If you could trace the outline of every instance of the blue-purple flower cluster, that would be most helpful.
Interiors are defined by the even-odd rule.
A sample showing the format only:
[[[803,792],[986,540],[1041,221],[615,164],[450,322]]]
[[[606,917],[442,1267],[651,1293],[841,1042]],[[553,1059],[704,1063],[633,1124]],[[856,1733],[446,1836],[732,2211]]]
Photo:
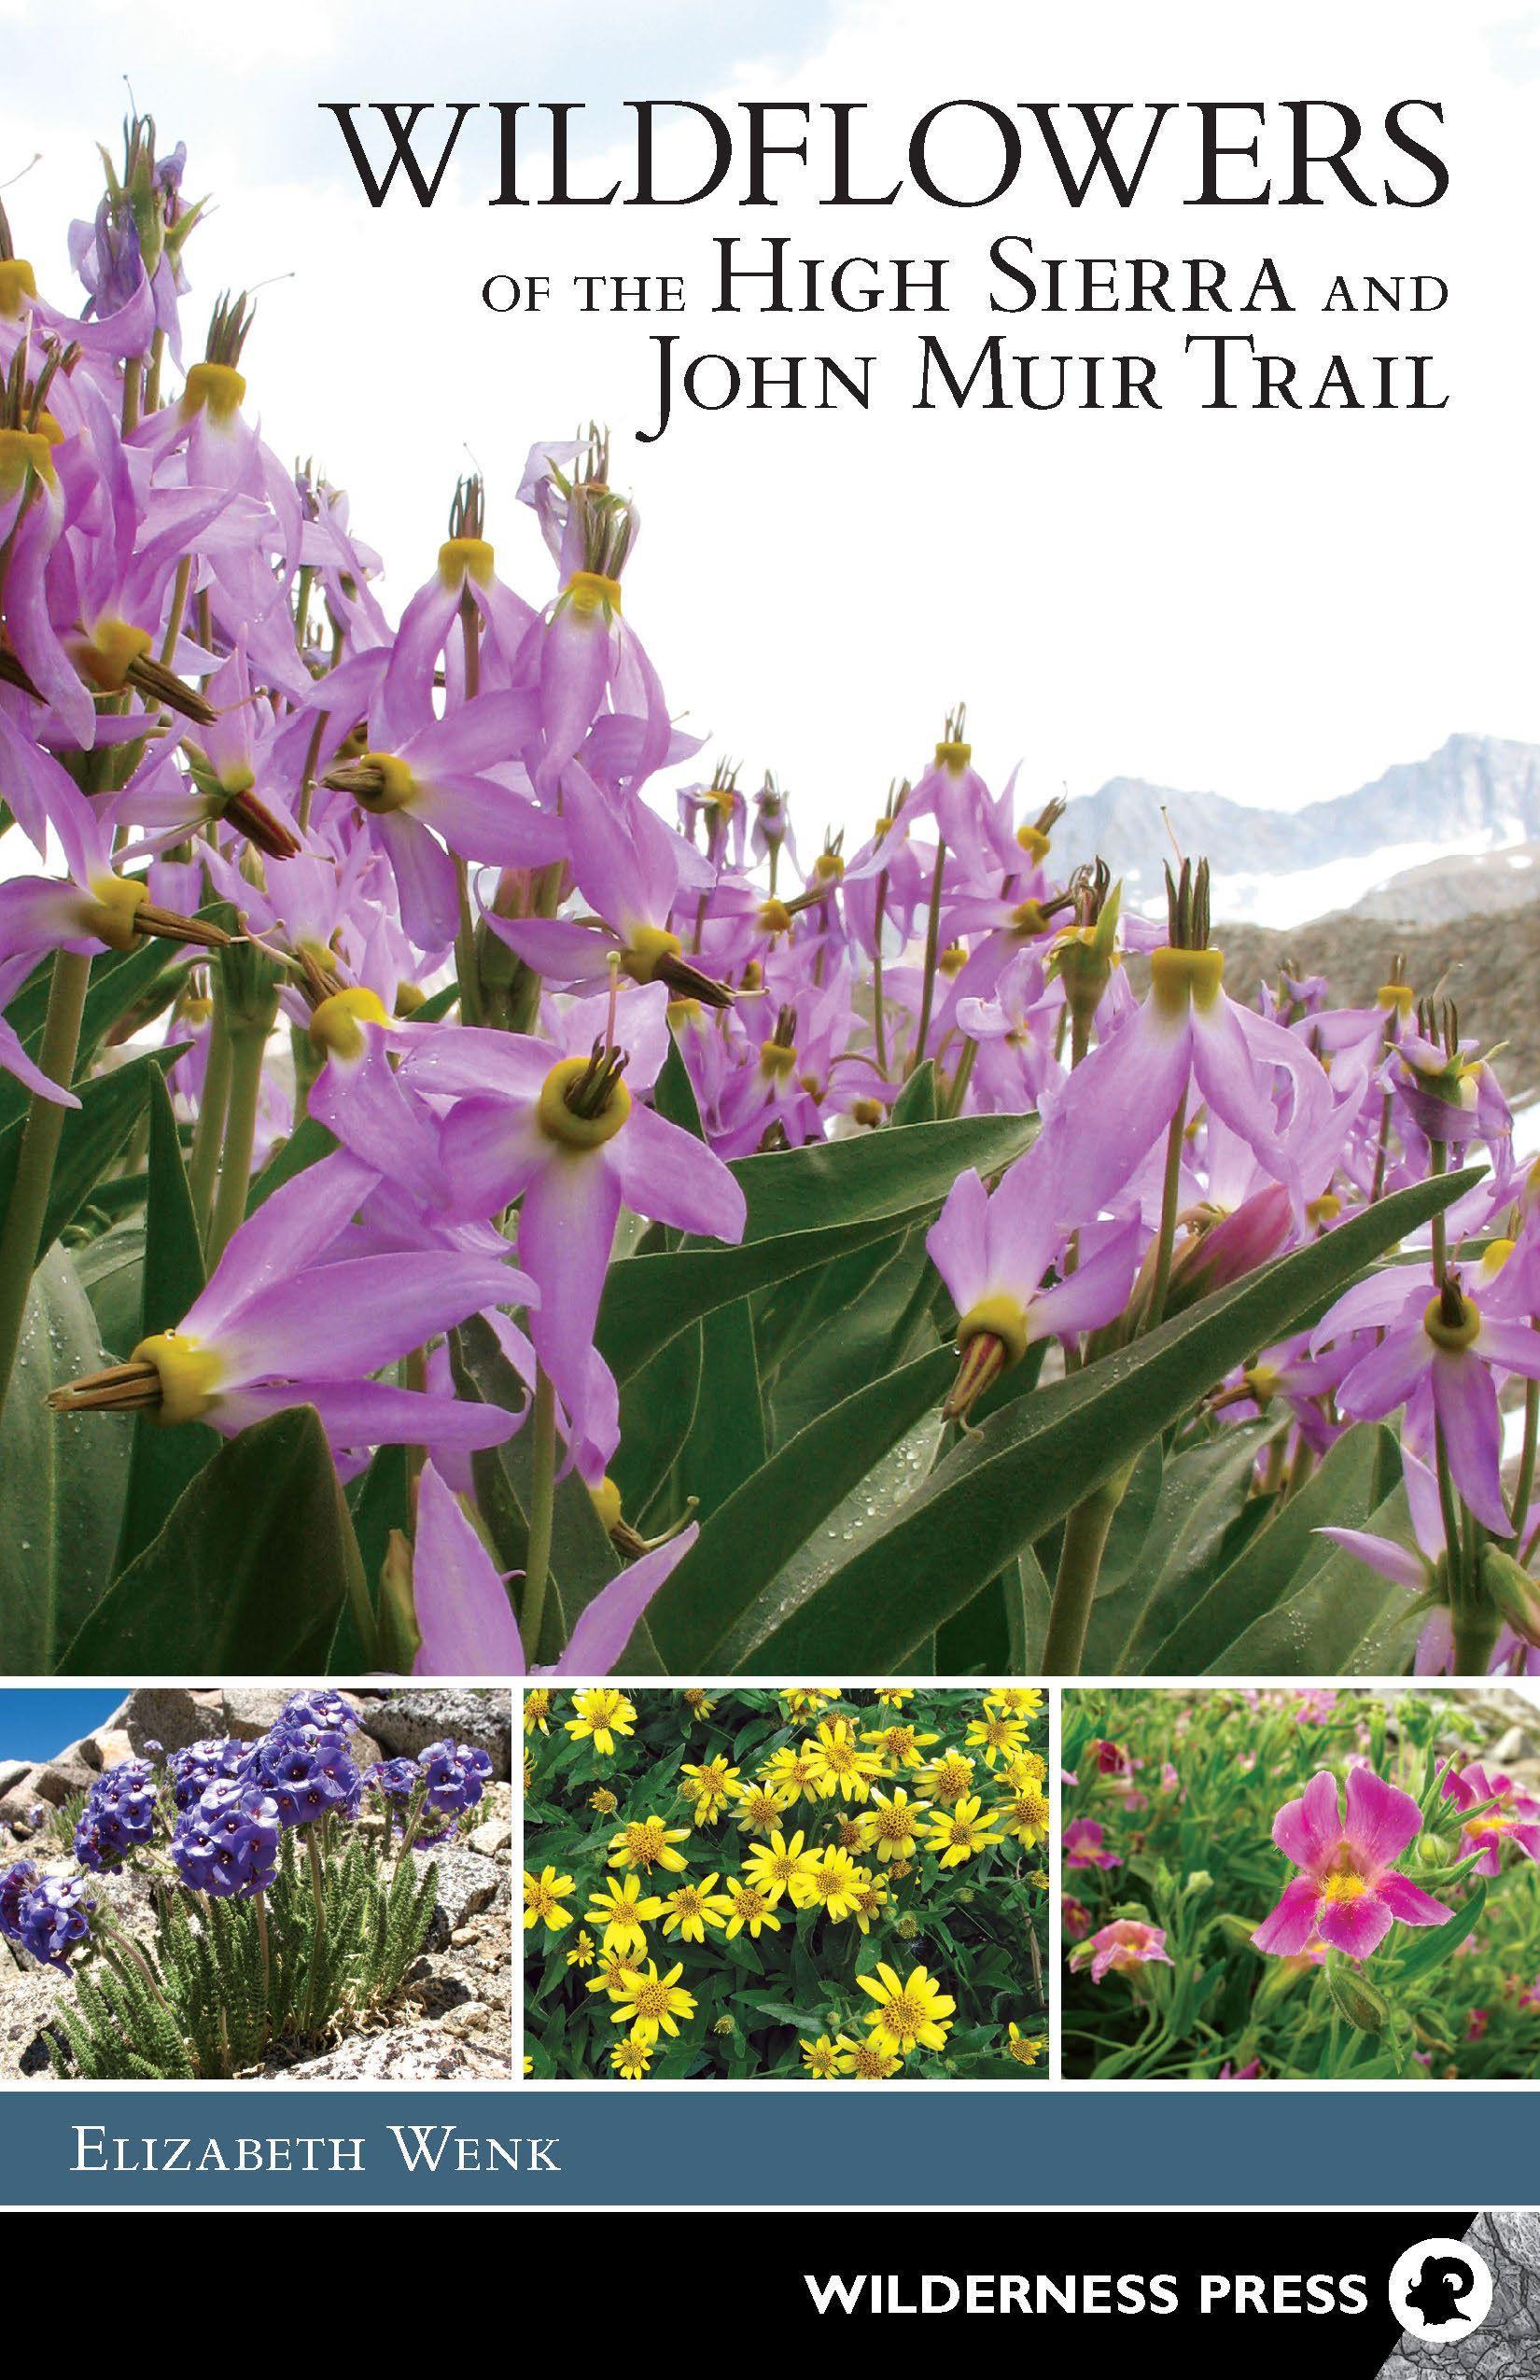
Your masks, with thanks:
[[[81,1867],[94,1872],[116,1869],[133,1849],[151,1841],[155,1828],[158,1787],[154,1767],[147,1759],[122,1763],[104,1772],[91,1786],[74,1835],[74,1853]]]
[[[33,1863],[23,1860],[0,1875],[0,1934],[14,1941],[40,1963],[69,1972],[72,1954],[90,1941],[91,1915],[95,1908],[84,1877],[43,1876]]]
[[[217,1897],[248,1897],[268,1889],[275,1879],[283,1827],[276,1800],[255,1785],[222,1777],[207,1787],[194,1807],[180,1817],[171,1845],[172,1856],[185,1884]]]

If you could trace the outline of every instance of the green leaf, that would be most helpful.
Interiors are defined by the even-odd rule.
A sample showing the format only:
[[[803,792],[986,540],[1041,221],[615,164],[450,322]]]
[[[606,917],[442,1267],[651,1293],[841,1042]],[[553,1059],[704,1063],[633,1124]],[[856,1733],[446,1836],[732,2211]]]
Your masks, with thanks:
[[[1245,1631],[1299,1593],[1334,1553],[1332,1543],[1315,1533],[1327,1524],[1364,1529],[1400,1475],[1394,1436],[1379,1425],[1362,1425],[1345,1432],[1330,1449],[1321,1468],[1176,1620],[1163,1642],[1150,1652],[1141,1666],[1150,1673],[1190,1675],[1211,1668]]]
[[[126,952],[104,951],[91,960],[72,1085],[77,1088],[111,1031],[133,1012],[146,1019],[168,1003],[181,982],[188,962],[186,948],[146,936]],[[35,1062],[40,1052],[53,968],[51,956],[32,974],[5,1013]],[[28,1095],[13,1076],[0,1073],[0,1127],[7,1125],[24,1109]]]
[[[39,1257],[88,1200],[95,1184],[125,1149],[143,1113],[150,1079],[166,1071],[187,1045],[180,1043],[145,1055],[79,1085],[80,1108],[65,1112],[52,1179],[49,1201],[38,1246]],[[20,1120],[0,1135],[0,1214],[9,1204],[23,1126]]]
[[[322,1670],[343,1598],[361,1589],[360,1557],[323,1427],[313,1408],[302,1407],[274,1415],[226,1445],[193,1479],[155,1540],[117,1579],[76,1636],[59,1668],[63,1673],[106,1673],[302,1675]]]
[[[147,1237],[138,1326],[133,1342],[177,1325],[205,1286],[204,1264],[170,1097],[163,1080],[154,1077],[149,1091],[148,1183],[146,1219]],[[115,1569],[125,1570],[158,1536],[177,1501],[220,1444],[217,1433],[201,1422],[165,1429],[148,1413],[134,1417],[131,1463]]]
[[[1104,1360],[998,1412],[941,1463],[924,1487],[759,1645],[759,1667],[792,1676],[871,1668],[874,1612],[881,1611],[883,1671],[896,1673],[935,1629],[1001,1569],[1022,1542],[1037,1539],[1090,1492],[1127,1469],[1145,1444],[1182,1419],[1235,1365],[1302,1324],[1379,1256],[1473,1185],[1480,1168],[1401,1191]]]
[[[251,1183],[245,1212],[249,1217],[277,1189],[338,1147],[335,1137],[314,1117],[306,1115]]]
[[[1114,1666],[1121,1672],[1138,1673],[1186,1607],[1204,1591],[1236,1549],[1235,1535],[1251,1515],[1253,1525],[1263,1518],[1266,1506],[1247,1500],[1260,1447],[1269,1433],[1249,1421],[1220,1429],[1212,1437],[1186,1449],[1166,1465],[1160,1501],[1141,1557],[1142,1604]]]
[[[764,1422],[752,1320],[748,1300],[740,1299],[707,1315],[701,1327],[702,1359],[698,1405],[710,1425],[692,1433],[684,1444],[680,1471],[683,1491],[696,1499],[700,1519],[708,1520],[747,1479],[763,1466],[766,1454]]]
[[[938,1210],[959,1172],[970,1167],[992,1175],[1020,1155],[1036,1132],[1034,1117],[986,1116],[927,1124],[738,1160],[732,1168],[746,1194],[748,1215],[743,1243],[730,1248],[689,1239],[680,1249],[627,1257],[610,1267],[599,1316],[597,1344],[623,1383],[671,1337],[712,1309],[905,1227]]]
[[[722,1506],[659,1592],[648,1612],[651,1634],[670,1671],[678,1675],[763,1665],[753,1660],[755,1648],[772,1634],[787,1610],[785,1590],[777,1592],[778,1575],[885,1454],[945,1393],[954,1367],[949,1351],[938,1349],[895,1374],[881,1377],[787,1444]]]
[[[144,1214],[134,1212],[72,1250],[77,1276],[91,1304],[104,1348],[120,1360],[128,1355],[141,1336],[146,1226]]]
[[[904,1127],[922,1122],[930,1123],[938,1120],[939,1112],[935,1064],[932,1059],[927,1058],[907,1078],[889,1113],[890,1126]]]
[[[1422,1979],[1446,1963],[1475,1932],[1485,1911],[1488,1891],[1486,1879],[1477,1878],[1472,1883],[1466,1898],[1450,1921],[1429,1930],[1397,1963],[1394,1979],[1399,1984]]]
[[[101,1367],[105,1355],[91,1309],[66,1251],[53,1248],[33,1276],[15,1373],[0,1416],[0,1480],[5,1519],[0,1531],[0,1671],[12,1675],[47,1673],[108,1581],[129,1453],[129,1425],[123,1417],[94,1413],[56,1415],[43,1402],[52,1388]]]
[[[682,1494],[676,1469],[696,1421],[702,1367],[704,1325],[697,1324],[671,1338],[656,1356],[632,1376],[620,1394],[621,1438],[609,1472],[622,1493],[623,1513],[632,1525],[651,1533],[683,1518]]]
[[[1405,1666],[1425,1617],[1404,1588],[1380,1576],[1348,1549],[1322,1540],[1323,1553],[1274,1605],[1247,1626],[1206,1666],[1230,1673],[1386,1674]],[[1366,1528],[1372,1533],[1408,1547],[1414,1543],[1404,1489],[1398,1483],[1389,1497],[1367,1516]]]

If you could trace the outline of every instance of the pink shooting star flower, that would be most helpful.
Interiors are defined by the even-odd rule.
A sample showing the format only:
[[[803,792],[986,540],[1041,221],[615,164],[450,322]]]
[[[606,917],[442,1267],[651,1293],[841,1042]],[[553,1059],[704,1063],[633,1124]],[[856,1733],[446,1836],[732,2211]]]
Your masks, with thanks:
[[[1540,1861],[1540,1801],[1503,1773],[1489,1773],[1480,1763],[1473,1762],[1444,1777],[1442,1798],[1453,1800],[1461,1811],[1474,1813],[1463,1824],[1459,1846],[1460,1858],[1479,1853],[1473,1873],[1492,1879],[1500,1875],[1502,1846],[1507,1841],[1531,1861]]]
[[[674,997],[696,999],[714,1008],[731,1004],[732,993],[684,957],[682,941],[670,923],[677,905],[707,895],[714,882],[711,866],[639,799],[623,795],[607,799],[576,762],[564,772],[559,835],[579,889],[596,914],[591,919],[508,917],[488,911],[487,926],[538,973],[555,986],[589,992],[608,984],[612,957],[634,984],[662,982]]]
[[[336,1451],[351,1454],[384,1443],[431,1444],[465,1449],[499,1444],[518,1426],[516,1414],[378,1381],[371,1376],[483,1308],[533,1300],[536,1285],[507,1264],[480,1255],[413,1248],[357,1257],[346,1251],[349,1223],[377,1178],[350,1155],[340,1152],[287,1183],[235,1231],[207,1285],[175,1330],[154,1334],[137,1345],[128,1362],[53,1391],[48,1402],[58,1410],[148,1411],[163,1425],[200,1420],[230,1436],[286,1407],[314,1406]]]
[[[1084,1869],[1094,1868],[1108,1870],[1123,1865],[1121,1855],[1105,1849],[1105,1830],[1099,1824],[1084,1818],[1071,1821],[1066,1827],[1063,1841],[1064,1863],[1067,1867]]]
[[[414,1675],[608,1675],[621,1658],[649,1603],[700,1533],[695,1523],[631,1561],[586,1604],[556,1662],[529,1665],[505,1580],[453,1491],[429,1463],[421,1476],[412,1564],[413,1603],[422,1641],[412,1669]]]
[[[1042,1141],[1011,1167],[991,1197],[973,1169],[959,1175],[927,1239],[927,1247],[959,1311],[956,1338],[962,1363],[945,1409],[948,1417],[965,1416],[981,1394],[1037,1340],[1070,1337],[1111,1323],[1127,1304],[1139,1253],[1140,1219],[1087,1226],[1079,1235],[1078,1261],[1071,1268],[1066,1256],[1066,1236],[1056,1220],[1063,1205]],[[1050,1286],[1045,1278],[1056,1267],[1060,1277]]]
[[[1455,1913],[1401,1874],[1394,1866],[1421,1830],[1420,1806],[1412,1797],[1360,1766],[1348,1773],[1344,1813],[1334,1776],[1323,1771],[1312,1778],[1303,1796],[1281,1806],[1273,1823],[1273,1841],[1303,1872],[1287,1884],[1277,1907],[1251,1937],[1256,1948],[1271,1955],[1289,1956],[1305,1953],[1314,1939],[1360,1962],[1372,1953],[1396,1922],[1418,1927],[1444,1925]]]
[[[1223,989],[1224,954],[1207,946],[1207,870],[1204,862],[1192,882],[1184,865],[1181,888],[1170,885],[1171,944],[1150,953],[1151,990],[1142,1003],[1071,1073],[1044,1125],[1043,1143],[1054,1155],[1059,1221],[1072,1224],[1096,1213],[1115,1197],[1181,1115],[1191,1115],[1201,1101],[1247,1145],[1263,1171],[1284,1185],[1301,1214],[1307,1198],[1295,1142],[1314,1147],[1332,1105],[1332,1087],[1319,1061],[1299,1036],[1228,999]],[[1281,1119],[1274,1081],[1281,1074],[1288,1087],[1288,1117]]]
[[[1339,1383],[1337,1404],[1355,1420],[1377,1421],[1405,1406],[1409,1430],[1423,1444],[1432,1441],[1434,1423],[1441,1434],[1454,1482],[1473,1514],[1502,1538],[1511,1531],[1501,1482],[1501,1435],[1496,1373],[1540,1379],[1540,1334],[1530,1327],[1521,1269],[1505,1284],[1503,1277],[1513,1242],[1493,1241],[1473,1274],[1451,1268],[1430,1299],[1426,1283],[1393,1267],[1353,1286],[1334,1305],[1311,1337],[1312,1353],[1358,1331],[1379,1333]]]
[[[539,867],[566,855],[567,836],[562,823],[492,772],[508,769],[535,731],[539,708],[533,693],[491,693],[480,695],[386,746],[384,716],[377,721],[381,742],[356,759],[332,763],[320,780],[327,789],[350,797],[364,814],[366,835],[385,852],[394,872],[403,927],[420,948],[441,949],[455,939],[459,894],[453,853],[469,861],[506,867]]]
[[[1099,1985],[1109,1972],[1133,1976],[1143,1966],[1156,1962],[1175,1967],[1167,1950],[1165,1930],[1142,1921],[1121,1918],[1102,1927],[1072,1951],[1069,1963],[1071,1972],[1089,1967],[1092,1982]]]
[[[455,1217],[482,1220],[519,1200],[518,1257],[543,1292],[530,1326],[538,1354],[578,1428],[588,1393],[595,1325],[621,1207],[682,1230],[730,1242],[741,1239],[746,1218],[745,1196],[729,1169],[706,1145],[642,1103],[668,1053],[667,996],[656,984],[614,1000],[576,1001],[560,1015],[552,1040],[460,1027],[438,1035],[406,1060],[402,1071],[413,1090],[455,1100],[442,1130],[441,1154]]]

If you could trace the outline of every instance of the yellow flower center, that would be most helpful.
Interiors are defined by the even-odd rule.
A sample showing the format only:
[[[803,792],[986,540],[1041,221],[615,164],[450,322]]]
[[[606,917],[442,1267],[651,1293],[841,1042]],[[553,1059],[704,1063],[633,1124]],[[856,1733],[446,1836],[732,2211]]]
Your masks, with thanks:
[[[23,259],[0,259],[0,318],[14,319],[22,312],[25,301],[35,299],[37,293],[34,268]]]
[[[1217,949],[1193,950],[1164,947],[1151,953],[1152,986],[1157,1006],[1169,1015],[1184,1015],[1191,1003],[1204,1010],[1213,1005],[1220,996],[1225,955]]]
[[[392,1022],[377,994],[365,987],[349,987],[323,1000],[311,1017],[308,1032],[312,1045],[347,1062],[359,1058],[367,1046],[363,1027],[367,1022],[388,1029]]]
[[[147,898],[147,886],[142,882],[109,875],[91,879],[90,900],[82,904],[82,924],[109,948],[122,952],[133,947],[135,938],[134,918]]]
[[[971,744],[965,741],[945,740],[936,744],[934,756],[936,764],[945,768],[951,775],[959,775],[971,764]]]
[[[1007,1294],[997,1293],[974,1303],[959,1320],[955,1340],[960,1351],[973,1338],[987,1335],[1001,1341],[1013,1365],[1023,1357],[1029,1343],[1028,1315],[1017,1300]]]
[[[167,1331],[145,1338],[133,1351],[132,1361],[151,1363],[159,1376],[162,1399],[155,1416],[163,1426],[199,1420],[215,1403],[223,1367],[217,1351],[189,1337]]]
[[[796,1067],[797,1054],[795,1049],[768,1039],[761,1045],[760,1061],[763,1071],[772,1077],[783,1077],[790,1074]]]
[[[411,768],[399,755],[387,751],[369,750],[362,755],[361,765],[378,772],[381,780],[380,791],[361,791],[355,785],[354,798],[371,814],[384,815],[409,806],[416,794],[416,783]]]
[[[243,374],[232,366],[217,362],[199,361],[189,370],[182,399],[183,413],[189,416],[205,408],[213,420],[223,425],[237,413],[246,395],[246,382]]]
[[[50,441],[40,431],[31,431],[0,427],[0,497],[10,498],[20,493],[31,472],[51,484],[55,479]]]
[[[1047,856],[1050,848],[1050,837],[1035,825],[1025,824],[1016,830],[1015,839],[1022,849],[1035,861],[1041,861]]]
[[[660,961],[679,956],[682,946],[679,937],[667,930],[655,927],[640,927],[636,930],[624,952],[624,964],[627,974],[639,985],[652,982]]]
[[[481,584],[486,584],[494,576],[495,550],[489,542],[480,538],[459,537],[448,539],[440,548],[438,568],[441,579],[448,587],[462,588],[468,577]]]
[[[1474,1300],[1463,1295],[1460,1300],[1464,1317],[1457,1323],[1445,1319],[1440,1297],[1435,1295],[1427,1305],[1423,1318],[1423,1327],[1426,1334],[1440,1350],[1451,1352],[1463,1352],[1474,1344],[1479,1334],[1481,1323],[1480,1313]]]
[[[91,637],[77,644],[74,656],[83,675],[103,693],[121,693],[133,665],[150,652],[152,640],[148,632],[118,618],[99,621]]]
[[[1323,1897],[1333,1903],[1351,1903],[1363,1897],[1369,1888],[1362,1877],[1352,1871],[1343,1871],[1327,1876],[1323,1886]]]
[[[581,569],[573,574],[564,592],[574,610],[584,616],[592,616],[603,608],[615,611],[621,610],[622,590],[618,580],[595,572]]]
[[[579,1115],[568,1103],[568,1093],[589,1073],[592,1060],[578,1056],[558,1061],[546,1078],[539,1094],[537,1110],[538,1123],[548,1138],[567,1147],[581,1151],[595,1149],[613,1138],[627,1121],[631,1108],[631,1095],[623,1079],[617,1077],[611,1082],[604,1106],[595,1115]]]

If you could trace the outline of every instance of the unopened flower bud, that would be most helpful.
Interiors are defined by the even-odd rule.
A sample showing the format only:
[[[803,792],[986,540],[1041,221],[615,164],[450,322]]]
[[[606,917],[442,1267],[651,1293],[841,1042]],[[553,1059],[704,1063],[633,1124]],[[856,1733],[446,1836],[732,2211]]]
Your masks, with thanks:
[[[1540,1646],[1540,1594],[1533,1580],[1511,1555],[1494,1544],[1488,1544],[1482,1551],[1480,1572],[1482,1587],[1505,1623],[1528,1645]]]
[[[1355,1967],[1334,1960],[1327,1968],[1328,1988],[1335,2007],[1347,2023],[1357,2030],[1368,2034],[1378,2034],[1384,2029],[1389,2014],[1388,2004],[1382,1995],[1365,1980]]]

